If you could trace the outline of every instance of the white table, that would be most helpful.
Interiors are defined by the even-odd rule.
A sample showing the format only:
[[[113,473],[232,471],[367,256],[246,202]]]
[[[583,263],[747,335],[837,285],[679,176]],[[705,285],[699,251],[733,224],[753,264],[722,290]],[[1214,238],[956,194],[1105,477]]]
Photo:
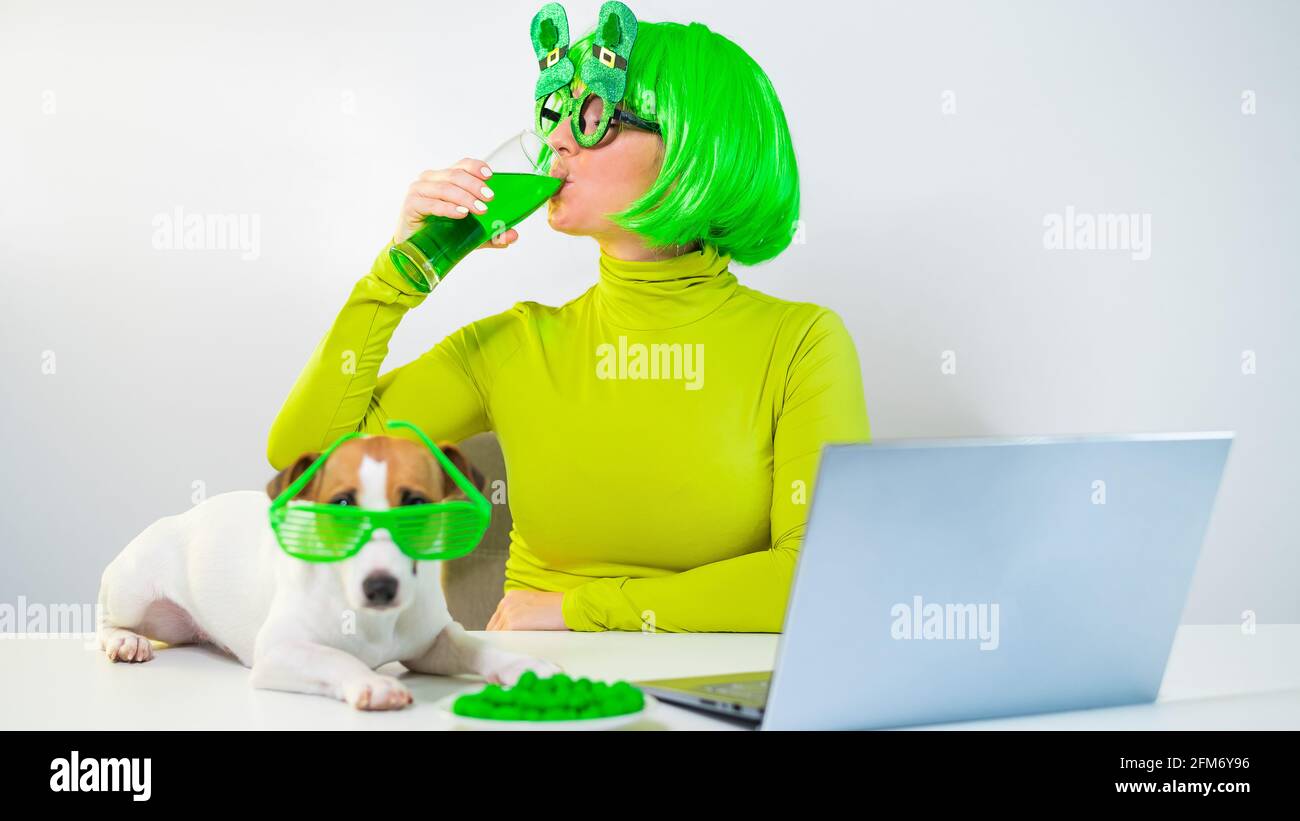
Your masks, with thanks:
[[[449,723],[431,704],[449,693],[480,688],[481,681],[410,674],[395,664],[382,670],[401,675],[413,692],[416,704],[398,713],[363,713],[324,697],[255,690],[248,685],[248,671],[233,660],[203,647],[164,648],[147,664],[112,664],[85,639],[0,636],[0,729],[448,729]],[[1300,625],[1259,625],[1251,636],[1234,626],[1184,626],[1179,630],[1158,701],[1147,705],[943,725],[943,729],[1300,729]],[[771,634],[671,634],[493,631],[475,633],[503,647],[557,661],[572,676],[628,680],[771,669],[778,637]],[[633,726],[642,729],[745,729],[745,725],[664,704],[655,714]]]

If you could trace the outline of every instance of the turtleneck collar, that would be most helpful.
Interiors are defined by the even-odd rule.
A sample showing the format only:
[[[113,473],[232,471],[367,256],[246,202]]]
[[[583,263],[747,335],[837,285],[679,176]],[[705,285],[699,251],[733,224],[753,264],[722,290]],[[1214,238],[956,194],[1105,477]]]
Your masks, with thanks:
[[[630,261],[614,258],[601,249],[599,260],[600,278],[595,287],[595,303],[602,319],[615,326],[631,330],[662,330],[689,324],[711,313],[730,297],[738,286],[737,278],[728,270],[731,255],[720,255],[714,246],[704,245],[701,249],[664,260]]]

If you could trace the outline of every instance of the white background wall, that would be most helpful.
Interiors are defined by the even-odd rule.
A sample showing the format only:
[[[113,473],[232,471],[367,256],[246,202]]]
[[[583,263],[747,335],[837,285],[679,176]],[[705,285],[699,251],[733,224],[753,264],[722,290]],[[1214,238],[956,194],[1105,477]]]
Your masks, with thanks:
[[[1292,2],[1043,2],[785,3],[635,1],[641,20],[698,20],[738,42],[766,68],[786,106],[801,166],[806,240],[769,265],[734,269],[744,283],[782,297],[825,303],[843,315],[859,346],[874,437],[1235,429],[1238,435],[1184,621],[1235,622],[1249,609],[1263,622],[1300,622],[1298,527],[1297,184],[1300,180],[1300,6]],[[189,507],[196,482],[209,494],[263,486],[272,474],[264,455],[268,427],[308,355],[391,232],[406,184],[422,170],[487,152],[504,134],[528,124],[535,70],[526,30],[539,2],[192,3],[3,1],[0,12],[0,363],[5,395],[1,410],[0,602],[92,602],[103,565],[151,520]],[[549,231],[540,213],[524,225],[515,248],[472,256],[397,332],[386,369],[416,357],[453,329],[527,298],[558,305],[596,280],[596,245]],[[1046,250],[1043,219],[1070,206],[1085,213],[1150,215],[1150,259],[1121,250]],[[156,250],[154,218],[180,207],[186,213],[241,214],[261,221],[256,260],[235,250]],[[599,1],[566,2],[575,33],[594,25]],[[941,372],[943,351],[955,352],[957,373]],[[1242,374],[1243,351],[1254,351],[1257,372]]]

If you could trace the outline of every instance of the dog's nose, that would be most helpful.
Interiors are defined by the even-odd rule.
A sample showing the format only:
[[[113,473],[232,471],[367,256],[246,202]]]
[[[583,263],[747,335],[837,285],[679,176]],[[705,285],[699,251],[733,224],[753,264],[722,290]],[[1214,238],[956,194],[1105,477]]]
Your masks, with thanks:
[[[367,604],[377,606],[384,606],[390,604],[397,595],[398,580],[390,574],[384,573],[374,573],[364,579],[362,587]]]

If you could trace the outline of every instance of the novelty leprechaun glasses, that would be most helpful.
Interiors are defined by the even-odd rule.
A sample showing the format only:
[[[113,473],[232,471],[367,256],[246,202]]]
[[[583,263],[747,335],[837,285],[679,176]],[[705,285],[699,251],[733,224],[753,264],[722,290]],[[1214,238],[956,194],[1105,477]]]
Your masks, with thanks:
[[[537,102],[535,127],[540,134],[550,137],[558,124],[568,117],[575,140],[588,148],[597,144],[604,138],[610,124],[635,128],[653,133],[660,133],[660,125],[639,117],[622,107],[622,103],[610,104],[590,88],[585,88],[578,97],[571,96],[571,85],[567,85]]]
[[[416,433],[467,499],[410,505],[384,510],[294,500],[294,496],[302,490],[343,442],[364,435],[359,432],[346,433],[328,447],[311,465],[272,502],[269,512],[270,523],[280,545],[287,554],[306,561],[325,562],[342,560],[357,554],[378,530],[386,531],[403,554],[417,560],[447,560],[467,555],[479,544],[490,522],[491,504],[451,461],[420,429],[410,422],[389,420],[387,428],[407,428]]]

